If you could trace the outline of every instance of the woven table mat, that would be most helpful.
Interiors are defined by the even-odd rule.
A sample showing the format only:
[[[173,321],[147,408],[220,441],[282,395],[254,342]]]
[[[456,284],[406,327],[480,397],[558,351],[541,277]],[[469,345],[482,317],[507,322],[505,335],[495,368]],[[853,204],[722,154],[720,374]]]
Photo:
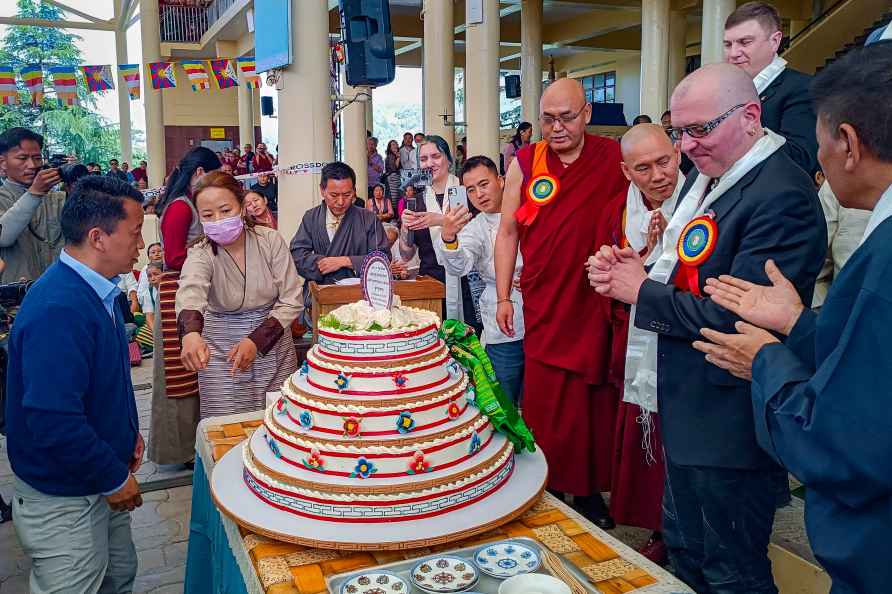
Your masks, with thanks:
[[[534,539],[580,569],[603,594],[619,594],[634,591],[657,582],[656,578],[620,556],[617,552],[564,513],[565,505],[547,494],[521,517],[496,529],[468,539],[428,548],[400,551],[353,552],[316,549],[277,541],[239,528],[246,549],[267,594],[319,594],[327,591],[325,580],[326,576],[446,551],[478,545],[514,537],[528,537]],[[211,445],[215,462],[233,447],[251,435],[263,421],[253,420],[207,427],[206,435]]]

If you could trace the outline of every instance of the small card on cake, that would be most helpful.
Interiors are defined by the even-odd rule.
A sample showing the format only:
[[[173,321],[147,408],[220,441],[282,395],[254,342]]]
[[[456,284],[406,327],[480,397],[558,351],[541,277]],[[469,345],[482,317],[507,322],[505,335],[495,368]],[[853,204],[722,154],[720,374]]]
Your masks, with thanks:
[[[383,252],[377,251],[369,254],[364,261],[360,277],[364,298],[374,310],[390,310],[393,302],[393,284],[389,261]]]

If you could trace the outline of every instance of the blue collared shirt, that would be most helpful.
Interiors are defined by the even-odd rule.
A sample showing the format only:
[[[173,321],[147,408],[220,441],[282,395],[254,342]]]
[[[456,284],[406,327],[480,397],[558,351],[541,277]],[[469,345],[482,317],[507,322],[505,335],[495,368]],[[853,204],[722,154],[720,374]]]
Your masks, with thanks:
[[[118,284],[120,277],[116,276],[111,279],[106,278],[88,266],[71,256],[63,249],[60,255],[60,261],[71,268],[96,292],[113,321],[115,320],[114,310],[115,300],[120,291]]]
[[[60,261],[71,268],[96,292],[114,323],[115,319],[114,310],[116,297],[121,292],[117,285],[121,277],[116,276],[111,279],[106,278],[88,266],[71,256],[63,249],[60,255]],[[111,491],[102,493],[102,495],[107,496],[112,494],[124,487],[129,479],[129,474],[128,478],[117,488]]]

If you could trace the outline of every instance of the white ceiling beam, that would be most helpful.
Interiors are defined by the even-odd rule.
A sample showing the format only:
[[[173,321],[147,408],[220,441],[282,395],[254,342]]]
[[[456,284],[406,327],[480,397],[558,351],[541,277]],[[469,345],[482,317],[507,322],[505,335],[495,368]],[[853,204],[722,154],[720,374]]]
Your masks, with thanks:
[[[93,23],[98,23],[109,22],[71,7],[57,0],[42,0],[46,3],[54,6],[66,12],[73,14]]]
[[[79,29],[90,30],[115,31],[115,24],[109,21],[89,22],[80,22],[64,20],[54,20],[31,18],[5,17],[0,17],[0,25],[15,26],[32,26],[65,29]]]

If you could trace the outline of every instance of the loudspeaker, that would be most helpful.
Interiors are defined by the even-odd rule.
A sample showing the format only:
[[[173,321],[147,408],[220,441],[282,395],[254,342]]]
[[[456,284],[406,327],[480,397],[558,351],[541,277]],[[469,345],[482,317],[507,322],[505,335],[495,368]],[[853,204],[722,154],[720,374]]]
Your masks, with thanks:
[[[273,99],[271,96],[261,96],[260,100],[261,108],[261,114],[264,116],[274,116],[274,112]]]
[[[602,125],[623,126],[627,125],[623,109],[623,104],[619,103],[597,103],[592,103],[592,111],[590,120],[587,125]]]
[[[512,99],[521,98],[521,81],[519,75],[505,75],[505,88],[506,98]]]
[[[351,86],[379,86],[389,84],[395,78],[395,55],[388,0],[339,0],[341,19],[341,34],[345,50],[347,83]]]

